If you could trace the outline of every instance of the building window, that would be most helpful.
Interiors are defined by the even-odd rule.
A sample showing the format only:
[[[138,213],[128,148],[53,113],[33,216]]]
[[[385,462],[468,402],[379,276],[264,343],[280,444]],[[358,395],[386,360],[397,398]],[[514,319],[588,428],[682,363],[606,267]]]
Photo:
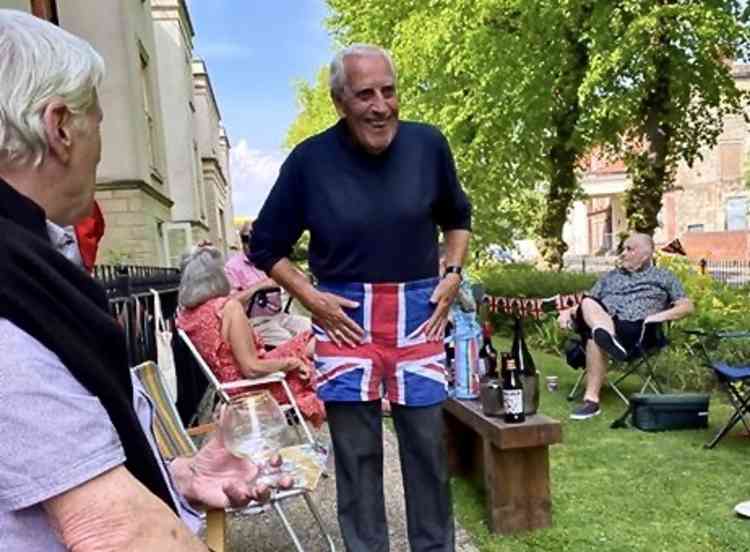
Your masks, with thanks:
[[[145,120],[147,131],[147,145],[149,152],[151,167],[152,171],[159,173],[160,167],[159,145],[157,124],[152,83],[149,67],[149,56],[142,44],[139,41],[139,49],[141,69],[141,80]]]
[[[203,182],[202,163],[197,144],[194,141],[194,170],[195,174],[194,187],[195,209],[194,212],[202,222],[206,220],[206,203],[204,186]]]
[[[703,232],[704,230],[704,225],[702,224],[691,224],[687,226],[687,231],[690,232]]]
[[[743,197],[737,197],[733,198],[728,198],[726,206],[726,222],[725,226],[726,230],[743,230],[747,228],[747,198]]]

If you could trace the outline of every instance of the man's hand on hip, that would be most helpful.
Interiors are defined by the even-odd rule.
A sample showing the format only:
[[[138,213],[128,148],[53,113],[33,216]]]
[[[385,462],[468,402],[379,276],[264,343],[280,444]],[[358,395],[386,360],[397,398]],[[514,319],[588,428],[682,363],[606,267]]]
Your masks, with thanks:
[[[455,299],[458,292],[461,279],[459,275],[451,273],[446,275],[439,283],[435,289],[430,299],[431,303],[436,305],[435,310],[425,326],[425,332],[426,336],[429,341],[439,341],[443,339],[445,328],[450,307]]]
[[[306,305],[310,310],[316,323],[324,329],[331,340],[339,347],[343,344],[351,347],[355,347],[360,344],[364,336],[364,330],[345,313],[342,307],[351,308],[359,307],[359,303],[331,293],[316,291],[311,301]]]

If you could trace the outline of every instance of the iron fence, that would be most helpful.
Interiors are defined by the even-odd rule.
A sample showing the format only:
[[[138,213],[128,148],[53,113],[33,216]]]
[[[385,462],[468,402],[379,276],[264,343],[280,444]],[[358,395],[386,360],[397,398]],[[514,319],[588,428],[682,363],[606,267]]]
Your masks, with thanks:
[[[180,270],[171,268],[124,265],[97,265],[94,270],[94,276],[105,288],[111,312],[121,325],[126,335],[129,365],[133,366],[148,360],[156,361],[155,320],[155,293],[159,295],[163,316],[169,329],[174,330],[174,317],[177,306],[177,295],[180,279]]]
[[[744,260],[724,260],[690,259],[691,263],[699,273],[710,275],[713,279],[733,287],[738,287],[750,284],[750,261]],[[617,257],[591,256],[565,256],[563,269],[567,271],[589,273],[603,273],[615,268]]]
[[[738,287],[746,285],[750,282],[750,261],[744,260],[712,260],[702,259],[694,262],[694,264],[701,273],[710,275],[712,278],[732,287]]]
[[[613,269],[616,265],[616,261],[617,257],[609,256],[568,255],[564,259],[564,270],[573,272],[594,273],[602,273]]]
[[[175,318],[178,302],[180,270],[172,268],[121,265],[102,265],[95,267],[94,276],[105,288],[112,314],[118,321],[125,333],[129,366],[134,366],[148,360],[157,361],[155,302],[157,294],[167,329],[173,333],[172,346],[177,373],[177,409],[184,424],[188,425],[194,416],[208,383],[194,359],[181,340],[175,338]]]

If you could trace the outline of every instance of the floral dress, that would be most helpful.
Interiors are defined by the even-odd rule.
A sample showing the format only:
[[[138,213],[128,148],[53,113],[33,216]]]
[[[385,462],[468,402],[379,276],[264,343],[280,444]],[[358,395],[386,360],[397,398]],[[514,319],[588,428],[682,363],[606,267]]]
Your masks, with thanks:
[[[205,361],[221,383],[227,383],[245,378],[236,362],[229,343],[222,338],[221,331],[223,307],[230,298],[221,297],[212,299],[194,308],[180,310],[177,319],[177,326],[185,331]],[[324,405],[315,394],[314,369],[309,380],[301,379],[299,371],[295,371],[286,374],[286,381],[294,395],[302,415],[316,427],[320,426],[325,419]],[[251,329],[257,356],[263,359],[275,359],[293,357],[303,360],[306,364],[312,365],[306,353],[307,344],[311,336],[311,332],[304,332],[281,344],[271,351],[265,351],[262,341]],[[279,404],[289,403],[283,388],[279,382],[257,387],[268,389]],[[242,393],[242,389],[227,391],[231,395]]]

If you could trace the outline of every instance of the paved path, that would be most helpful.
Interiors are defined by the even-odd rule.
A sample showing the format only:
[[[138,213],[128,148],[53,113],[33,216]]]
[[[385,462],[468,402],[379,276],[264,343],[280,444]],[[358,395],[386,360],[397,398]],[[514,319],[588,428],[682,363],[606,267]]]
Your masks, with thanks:
[[[234,516],[229,524],[229,544],[231,552],[271,552],[294,551],[294,548],[277,515],[273,511],[247,517]],[[386,427],[384,435],[386,508],[390,531],[390,551],[395,552],[408,552],[401,473],[398,458],[398,447],[396,435]],[[301,540],[306,551],[311,552],[323,551],[327,549],[315,522],[301,499],[294,499],[287,502],[285,509],[294,528]],[[330,477],[322,480],[313,496],[328,531],[333,538],[338,552],[344,552],[336,518],[335,480],[332,473]],[[458,552],[477,552],[466,532],[456,523],[457,547]],[[324,440],[327,436],[327,426],[323,427]]]

